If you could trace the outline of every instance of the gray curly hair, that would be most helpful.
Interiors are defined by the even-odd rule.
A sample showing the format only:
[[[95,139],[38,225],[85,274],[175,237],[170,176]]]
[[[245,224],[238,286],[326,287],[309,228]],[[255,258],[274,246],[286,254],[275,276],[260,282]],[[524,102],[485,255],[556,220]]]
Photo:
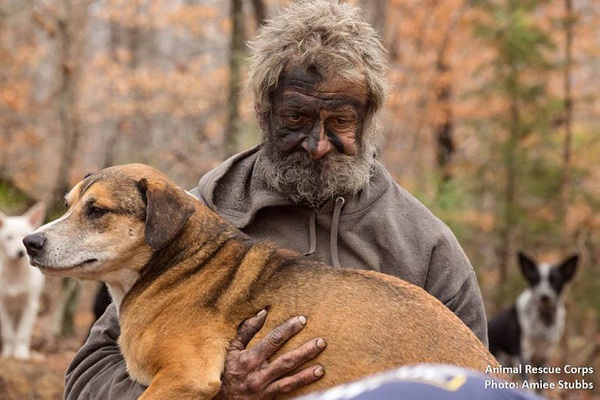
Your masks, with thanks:
[[[301,0],[291,4],[263,26],[255,39],[250,44],[253,54],[250,60],[249,71],[249,84],[255,107],[256,115],[260,123],[267,121],[271,108],[271,93],[276,89],[281,72],[289,62],[306,68],[314,67],[324,80],[339,79],[355,83],[365,83],[368,91],[368,100],[367,121],[371,120],[381,108],[386,98],[388,86],[385,76],[387,68],[386,52],[379,37],[372,27],[361,18],[359,8],[346,4],[341,4],[334,0]]]

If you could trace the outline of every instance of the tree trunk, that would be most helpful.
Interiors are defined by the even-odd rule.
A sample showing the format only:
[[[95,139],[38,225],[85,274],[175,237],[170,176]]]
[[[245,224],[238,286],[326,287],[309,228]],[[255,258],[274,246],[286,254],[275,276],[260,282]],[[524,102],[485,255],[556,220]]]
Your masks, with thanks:
[[[62,206],[64,194],[68,191],[70,184],[70,172],[73,165],[75,150],[80,133],[75,108],[75,60],[72,55],[73,47],[72,25],[73,21],[73,3],[69,0],[59,2],[59,9],[56,20],[57,32],[58,60],[58,79],[59,83],[57,108],[61,142],[58,154],[60,158],[57,178],[50,208],[55,210]]]
[[[561,197],[560,208],[563,233],[566,240],[567,230],[567,220],[570,192],[570,179],[571,159],[572,137],[573,103],[571,76],[572,64],[573,26],[574,20],[572,0],[564,0],[565,8],[564,26],[565,32],[565,55],[564,78],[564,120],[565,134],[563,152],[563,167],[560,184],[560,191]]]
[[[267,14],[266,13],[266,8],[263,0],[252,0],[252,3],[254,11],[255,19],[257,26],[261,26],[265,24]]]
[[[520,112],[520,104],[518,90],[520,84],[518,68],[511,63],[509,80],[513,81],[509,95],[510,109],[509,136],[504,146],[503,153],[505,176],[504,200],[502,216],[503,220],[502,222],[501,235],[502,247],[500,250],[500,263],[499,284],[504,284],[508,275],[508,271],[512,262],[515,252],[515,236],[517,224],[516,186],[517,174],[517,165],[516,165],[518,146],[522,135],[522,122]]]
[[[455,151],[454,130],[454,123],[452,89],[451,79],[448,76],[451,70],[451,66],[448,60],[448,51],[453,33],[455,32],[462,18],[467,10],[467,6],[463,5],[454,12],[449,26],[445,33],[437,53],[436,68],[436,84],[435,91],[436,105],[442,115],[436,119],[434,130],[436,138],[436,152],[437,164],[440,174],[442,184],[450,180],[452,176],[450,169],[451,160]]]
[[[452,104],[452,87],[450,81],[447,77],[450,69],[450,65],[446,61],[444,56],[441,56],[436,63],[436,71],[440,80],[436,89],[436,99],[437,105],[442,115],[436,120],[434,129],[436,138],[437,150],[437,165],[440,172],[442,183],[449,181],[452,177],[450,170],[450,165],[452,157],[455,151],[454,134],[454,122]]]
[[[57,180],[51,201],[50,210],[62,210],[64,199],[64,194],[71,188],[71,174],[81,134],[81,124],[77,109],[77,88],[83,44],[76,41],[79,36],[84,29],[87,21],[87,10],[90,1],[74,3],[70,0],[65,0],[58,3],[59,7],[56,18],[56,27],[59,64],[58,68],[59,82],[57,107],[59,127],[61,135],[59,154],[60,159],[59,163]],[[62,337],[72,336],[75,332],[74,321],[74,313],[78,298],[77,281],[71,278],[64,278],[63,283],[63,291],[56,311],[54,323],[55,327],[55,333]],[[74,12],[74,4],[79,8],[77,13]]]
[[[242,4],[242,0],[231,0],[231,7],[230,12],[232,23],[232,27],[230,51],[230,73],[229,92],[228,117],[224,140],[225,157],[230,156],[237,152],[238,141],[241,128],[240,123],[239,105],[241,94],[241,71],[244,60],[245,53],[244,48],[244,18]]]
[[[363,10],[365,16],[365,20],[370,23],[378,34],[383,37],[385,36],[386,21],[387,9],[387,0],[361,0],[360,4]]]

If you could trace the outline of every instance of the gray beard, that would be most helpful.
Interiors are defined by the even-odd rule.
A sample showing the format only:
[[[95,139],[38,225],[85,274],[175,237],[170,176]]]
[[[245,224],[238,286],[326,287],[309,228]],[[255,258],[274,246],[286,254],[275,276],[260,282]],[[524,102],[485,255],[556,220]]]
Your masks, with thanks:
[[[272,140],[266,139],[260,151],[257,163],[257,171],[263,178],[270,188],[288,197],[296,203],[318,208],[340,196],[355,195],[368,183],[374,171],[375,159],[375,146],[373,141],[366,140],[363,144],[361,151],[356,156],[349,156],[335,150],[318,160],[313,160],[303,149],[290,153],[282,152]]]

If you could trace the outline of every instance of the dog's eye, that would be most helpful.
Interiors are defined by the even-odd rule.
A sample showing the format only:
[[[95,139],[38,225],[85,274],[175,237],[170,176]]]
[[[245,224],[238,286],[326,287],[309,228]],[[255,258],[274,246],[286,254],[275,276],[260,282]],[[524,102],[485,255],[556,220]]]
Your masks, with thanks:
[[[95,219],[99,218],[103,216],[107,213],[108,213],[108,210],[93,206],[89,208],[88,215],[90,218]]]

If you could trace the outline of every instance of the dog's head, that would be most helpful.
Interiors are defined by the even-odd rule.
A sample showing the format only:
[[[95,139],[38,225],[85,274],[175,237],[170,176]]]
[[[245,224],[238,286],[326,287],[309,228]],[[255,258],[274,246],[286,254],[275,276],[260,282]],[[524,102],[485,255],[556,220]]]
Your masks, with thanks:
[[[42,202],[38,202],[21,216],[7,216],[0,211],[0,249],[9,260],[17,260],[25,257],[26,250],[22,242],[23,238],[32,232],[37,228],[41,226],[44,220],[46,211],[46,205]]]
[[[111,274],[117,277],[120,269],[139,270],[148,262],[154,252],[163,248],[179,234],[194,211],[194,198],[177,186],[165,175],[151,167],[140,164],[130,164],[105,169],[97,173],[89,175],[76,185],[65,197],[68,210],[61,218],[43,226],[23,240],[30,258],[31,264],[40,268],[45,274],[53,276],[70,276],[82,279],[103,279]]]
[[[523,274],[529,283],[533,298],[539,306],[540,309],[548,313],[554,313],[563,292],[565,286],[573,277],[577,267],[578,259],[578,255],[573,255],[567,258],[560,263],[555,265],[547,264],[539,264],[521,251],[518,256],[521,269]]]

